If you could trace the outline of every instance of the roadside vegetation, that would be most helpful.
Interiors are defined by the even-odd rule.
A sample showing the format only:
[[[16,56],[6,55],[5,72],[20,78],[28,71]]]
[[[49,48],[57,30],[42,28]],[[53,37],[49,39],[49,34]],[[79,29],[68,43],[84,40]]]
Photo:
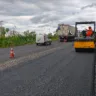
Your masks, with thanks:
[[[6,29],[2,28],[5,29],[1,31],[3,32],[0,33],[1,34],[0,37],[0,48],[4,48],[9,47],[19,46],[27,44],[34,44],[36,40],[36,36],[35,32],[29,32],[28,30],[24,32],[24,35],[17,34],[13,34],[12,36],[5,37],[5,35],[8,31],[9,29],[8,28]],[[58,40],[58,36],[56,34],[52,35],[53,34],[49,33],[48,36],[51,40],[52,38],[52,41]]]

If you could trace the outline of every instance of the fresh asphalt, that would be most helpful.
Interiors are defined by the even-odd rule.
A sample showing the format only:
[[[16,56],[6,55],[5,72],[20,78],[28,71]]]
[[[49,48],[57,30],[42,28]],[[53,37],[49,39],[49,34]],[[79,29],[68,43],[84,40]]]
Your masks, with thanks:
[[[58,50],[52,53],[34,60],[31,60],[23,63],[22,66],[19,66],[15,68],[10,69],[0,73],[0,96],[93,96],[91,95],[92,91],[92,69],[93,65],[94,53],[80,52],[82,53],[76,53],[72,45],[72,43],[68,43],[69,45],[65,48]],[[17,53],[18,55],[16,56],[20,56],[26,54],[27,54],[34,51],[35,52],[46,50],[46,47],[42,46],[41,46],[36,47],[36,45],[28,45],[28,47],[26,46],[25,48],[21,47],[17,47],[16,49],[18,53]],[[54,42],[53,45],[49,46],[47,46],[49,49],[53,47],[62,46],[62,47],[68,45],[64,43]],[[28,50],[28,53],[25,52],[25,50]],[[10,49],[5,49],[7,53],[7,51]],[[8,56],[1,54],[6,57]],[[22,53],[20,55],[19,52],[20,52]],[[0,58],[3,58],[1,55]],[[37,51],[35,50],[40,49]],[[20,51],[22,51],[23,49],[23,52]]]
[[[36,44],[28,45],[23,46],[13,47],[15,54],[15,58],[20,58],[18,57],[26,56],[30,54],[37,53],[35,52],[40,52],[53,48],[60,46],[62,46],[62,43],[59,43],[59,41],[55,41],[51,43],[53,44],[51,46],[47,45],[49,46],[42,46],[44,45],[40,46],[36,46]],[[10,57],[9,59],[10,55],[10,51],[11,47],[9,48],[0,48],[0,63],[10,60]],[[64,45],[65,45],[65,44],[64,43]]]

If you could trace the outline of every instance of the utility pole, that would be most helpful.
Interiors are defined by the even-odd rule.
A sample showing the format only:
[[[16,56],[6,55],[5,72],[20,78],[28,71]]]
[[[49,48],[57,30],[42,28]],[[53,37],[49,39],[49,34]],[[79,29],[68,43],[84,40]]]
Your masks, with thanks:
[[[0,21],[0,28],[1,26],[0,31],[0,38],[2,34],[2,23],[5,21]]]

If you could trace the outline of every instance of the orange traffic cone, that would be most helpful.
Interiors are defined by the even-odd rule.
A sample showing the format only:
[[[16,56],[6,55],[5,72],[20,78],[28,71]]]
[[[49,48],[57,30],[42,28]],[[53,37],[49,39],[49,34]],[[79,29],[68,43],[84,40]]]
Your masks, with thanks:
[[[14,58],[14,52],[13,48],[11,48],[10,53],[10,58]]]

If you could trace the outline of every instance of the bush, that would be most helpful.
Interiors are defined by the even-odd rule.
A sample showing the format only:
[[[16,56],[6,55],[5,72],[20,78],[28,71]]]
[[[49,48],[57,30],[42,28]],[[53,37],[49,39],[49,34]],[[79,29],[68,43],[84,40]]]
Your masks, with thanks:
[[[5,37],[0,38],[0,47],[4,48],[5,47],[18,46],[27,44],[31,44],[35,43],[36,39],[36,35],[34,33],[33,35],[31,34],[29,35],[23,36],[21,35],[10,37],[5,38]],[[52,35],[50,33],[48,37],[51,39],[53,40],[51,41],[58,40],[58,36],[56,35]]]
[[[53,36],[50,32],[48,35],[48,37],[54,41],[54,40],[58,40],[58,35],[54,34]]]
[[[33,44],[35,41],[35,37],[33,36],[12,36],[14,37],[1,38],[0,39],[0,47],[6,47],[17,46],[27,44]]]

